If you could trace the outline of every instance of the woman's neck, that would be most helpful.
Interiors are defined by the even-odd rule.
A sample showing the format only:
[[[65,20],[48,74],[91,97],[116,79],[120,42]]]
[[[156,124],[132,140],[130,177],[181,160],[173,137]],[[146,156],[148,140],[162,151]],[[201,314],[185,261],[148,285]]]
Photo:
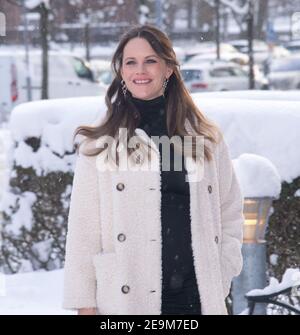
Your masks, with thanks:
[[[153,108],[156,109],[164,108],[165,106],[165,97],[162,95],[155,98],[148,100],[140,99],[135,97],[131,97],[132,101],[136,107],[140,110],[140,108],[143,109]]]

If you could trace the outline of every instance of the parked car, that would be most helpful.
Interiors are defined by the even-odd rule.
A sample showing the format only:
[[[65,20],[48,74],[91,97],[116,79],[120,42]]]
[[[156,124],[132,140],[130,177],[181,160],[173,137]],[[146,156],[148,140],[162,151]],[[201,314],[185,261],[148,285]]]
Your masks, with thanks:
[[[292,53],[300,53],[300,40],[291,40],[293,41],[286,42],[284,45],[284,47],[290,51]]]
[[[287,58],[274,60],[270,64],[270,71],[268,76],[271,88],[276,89],[287,90],[296,89],[300,89],[300,59],[299,55],[293,55]]]
[[[232,62],[222,61],[212,61],[208,62],[205,62],[193,64],[186,64],[181,67],[181,73],[185,84],[188,90],[192,93],[196,92],[211,91],[245,90],[249,89],[249,80],[248,73],[240,66]],[[266,84],[258,78],[255,82],[256,88],[260,89],[267,88],[263,86]]]
[[[211,42],[204,42],[186,51],[186,55],[185,62],[194,63],[199,60],[206,59],[216,59],[216,44]],[[234,47],[229,44],[224,43],[220,43],[220,55],[222,59],[229,61],[233,61],[242,65],[248,64],[249,56],[239,52]]]
[[[18,98],[17,77],[17,72],[16,65],[13,58],[9,56],[0,58],[0,117],[0,122],[6,121],[9,113],[15,105]]]
[[[254,40],[253,43],[253,49],[254,59],[255,63],[259,65],[259,66],[263,66],[263,63],[270,57],[274,59],[282,58],[286,57],[290,55],[290,51],[288,50],[284,47],[279,45],[275,45],[269,46],[266,42],[259,40]],[[230,44],[240,51],[242,53],[247,54],[248,52],[248,41],[246,40],[235,40],[230,42]]]
[[[93,59],[90,61],[90,65],[94,75],[96,81],[97,81],[102,84],[108,86],[112,82],[113,78],[113,74],[111,68],[111,62],[106,60],[100,59]]]
[[[106,86],[96,82],[92,72],[87,63],[81,58],[69,53],[61,52],[49,51],[49,98],[61,98],[81,96],[92,96],[104,94]],[[15,99],[14,104],[18,104],[27,101],[27,97],[26,90],[27,86],[26,79],[25,54],[23,51],[17,51],[13,53],[10,51],[2,51],[0,54],[0,67],[7,71],[9,64],[13,64],[15,74],[13,82],[13,87]],[[42,68],[41,61],[41,51],[30,51],[29,55],[30,59],[30,67],[29,71],[31,79],[32,93],[32,100],[39,100],[41,96]],[[0,96],[0,104],[7,99],[7,93],[12,79],[4,81],[1,85]]]

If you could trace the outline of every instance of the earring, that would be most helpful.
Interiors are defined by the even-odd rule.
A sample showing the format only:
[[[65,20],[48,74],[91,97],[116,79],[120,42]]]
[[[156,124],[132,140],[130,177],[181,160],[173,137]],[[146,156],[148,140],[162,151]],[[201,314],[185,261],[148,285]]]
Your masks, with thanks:
[[[121,87],[124,97],[125,98],[126,98],[127,88],[127,87],[124,80],[122,78],[121,83],[122,87]]]
[[[166,88],[167,88],[168,80],[169,82],[168,78],[164,78],[166,79],[164,80],[162,88],[163,88],[163,96],[164,96]]]

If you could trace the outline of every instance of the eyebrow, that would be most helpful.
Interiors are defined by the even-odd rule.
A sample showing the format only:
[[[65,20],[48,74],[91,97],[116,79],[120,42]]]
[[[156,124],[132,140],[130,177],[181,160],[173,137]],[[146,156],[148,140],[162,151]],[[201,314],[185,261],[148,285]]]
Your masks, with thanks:
[[[145,57],[146,58],[154,57],[158,58],[158,56],[156,55],[150,55]],[[135,57],[127,57],[127,59],[126,57],[124,61],[128,60],[129,59],[135,59]]]

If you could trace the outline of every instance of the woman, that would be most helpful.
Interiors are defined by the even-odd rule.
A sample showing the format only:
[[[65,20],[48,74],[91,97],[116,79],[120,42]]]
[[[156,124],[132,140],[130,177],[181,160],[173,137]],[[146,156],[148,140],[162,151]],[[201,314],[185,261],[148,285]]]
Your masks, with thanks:
[[[164,33],[152,26],[139,26],[131,29],[123,36],[111,61],[115,76],[106,94],[107,113],[104,121],[93,127],[81,126],[75,132],[83,137],[75,170],[69,215],[65,269],[64,307],[75,309],[81,314],[226,314],[225,299],[229,292],[232,278],[240,273],[242,265],[241,249],[243,216],[243,201],[227,148],[217,127],[200,112],[193,102],[182,81],[177,60],[170,41]],[[152,139],[174,139],[174,145],[168,147],[170,155],[163,140],[157,145]],[[125,136],[120,136],[120,129],[125,130]]]

